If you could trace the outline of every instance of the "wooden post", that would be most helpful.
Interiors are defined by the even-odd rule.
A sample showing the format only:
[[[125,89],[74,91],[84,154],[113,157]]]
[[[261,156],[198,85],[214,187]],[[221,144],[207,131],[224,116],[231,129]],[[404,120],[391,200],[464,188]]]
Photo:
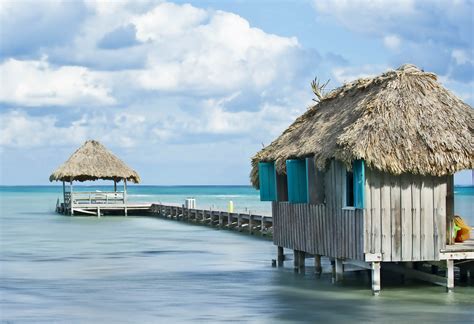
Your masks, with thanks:
[[[336,282],[342,281],[343,277],[343,273],[344,271],[343,267],[343,263],[342,259],[336,258],[335,263],[335,278]]]
[[[284,248],[282,246],[278,246],[277,251],[277,263],[278,267],[282,267],[284,263]]]
[[[70,181],[70,211],[72,217],[74,215],[73,202],[73,191],[72,178]]]
[[[299,265],[299,272],[304,274],[305,272],[305,266],[306,252],[304,251],[299,251],[299,256],[300,260]]]
[[[451,175],[447,177],[447,182],[446,205],[446,213],[447,229],[448,233],[447,242],[449,245],[454,244],[454,239],[452,235],[453,233],[454,210],[454,177],[455,176]]]
[[[336,275],[335,260],[333,259],[330,260],[331,266],[332,283],[335,283],[336,281]]]
[[[253,230],[253,217],[249,211],[249,221],[248,225],[249,229],[249,234],[252,234]]]
[[[223,212],[219,211],[218,216],[219,224],[219,228],[222,228],[223,226],[223,220],[222,213]]]
[[[63,202],[65,206],[65,181],[62,181],[63,189]]]
[[[117,192],[117,182],[115,176],[114,179],[114,192]]]
[[[124,210],[124,214],[127,218],[128,214],[127,203],[127,179],[125,178],[123,179],[124,183],[124,191],[123,195]]]
[[[321,259],[321,255],[315,255],[315,270],[316,274],[321,275],[322,273]]]
[[[297,250],[293,250],[294,258],[294,271],[297,272],[299,271],[300,264],[299,251]]]
[[[97,209],[97,217],[100,218],[101,216],[100,210],[100,206],[98,206]]]
[[[380,262],[372,262],[371,266],[372,270],[372,291],[374,295],[379,295],[381,289],[380,270]]]
[[[446,286],[447,292],[451,292],[454,288],[454,262],[451,258],[451,260],[447,259],[449,260],[446,260],[447,266],[446,274],[447,280],[447,284]]]

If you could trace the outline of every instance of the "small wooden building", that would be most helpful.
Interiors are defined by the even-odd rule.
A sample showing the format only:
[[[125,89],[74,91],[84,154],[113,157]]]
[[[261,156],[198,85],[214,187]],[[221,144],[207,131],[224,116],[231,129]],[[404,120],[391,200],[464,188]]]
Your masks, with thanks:
[[[399,270],[414,277],[442,283],[450,289],[454,286],[453,264],[459,260],[472,268],[474,256],[474,241],[455,244],[451,238],[454,208],[453,189],[453,174],[460,170],[474,168],[474,118],[473,109],[438,83],[436,75],[423,71],[412,65],[404,65],[374,78],[365,78],[346,84],[322,97],[318,103],[309,109],[275,140],[253,157],[251,179],[254,186],[260,188],[261,200],[272,201],[274,244],[278,246],[280,264],[283,260],[283,248],[294,249],[296,265],[308,254],[315,256],[317,266],[321,256],[326,256],[334,260],[336,277],[342,277],[343,262],[349,262],[372,270],[372,289],[376,294],[380,289],[380,267],[392,270]],[[419,271],[420,262],[443,263],[447,269],[447,279]]]
[[[121,212],[127,215],[129,210],[138,209],[147,209],[149,205],[143,206],[140,204],[130,204],[127,200],[127,181],[131,181],[135,183],[140,183],[140,178],[137,172],[130,168],[121,160],[97,141],[93,140],[89,140],[73,153],[70,158],[55,171],[51,175],[49,181],[62,181],[63,185],[63,203],[57,206],[58,211],[67,214],[74,215],[75,213],[84,214],[90,214],[100,216],[102,211],[102,213]],[[94,181],[99,179],[104,180],[112,180],[114,183],[114,191],[73,191],[73,181],[85,182],[83,181]],[[123,180],[123,191],[117,191],[117,183]],[[68,189],[65,182],[69,183]]]

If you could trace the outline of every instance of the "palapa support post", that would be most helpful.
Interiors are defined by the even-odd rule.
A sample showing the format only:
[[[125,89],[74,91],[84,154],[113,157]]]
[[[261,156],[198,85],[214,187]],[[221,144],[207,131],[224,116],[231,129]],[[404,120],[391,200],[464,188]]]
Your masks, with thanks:
[[[299,271],[299,261],[300,263],[299,255],[299,251],[297,250],[293,250],[294,264],[294,271],[297,272]]]
[[[335,259],[333,258],[330,259],[331,267],[331,275],[332,283],[335,283],[336,281],[336,276]]]
[[[66,204],[65,186],[65,182],[63,179],[62,183],[63,191],[63,211],[62,209],[63,214],[65,214]]]
[[[304,251],[294,250],[294,271],[300,273],[304,273],[305,265],[305,253]]]
[[[115,177],[114,178],[114,192],[117,192],[117,181]]]
[[[454,261],[451,259],[449,259],[447,260],[446,261],[447,268],[446,273],[446,280],[447,280],[446,284],[446,288],[447,292],[451,292],[454,288]]]
[[[336,258],[335,263],[335,281],[338,282],[343,280],[343,273],[344,271],[343,260],[339,258]]]
[[[322,273],[321,259],[321,255],[316,254],[315,257],[315,272],[317,275],[321,275]]]
[[[304,274],[305,272],[305,266],[306,252],[304,251],[299,251],[300,263],[300,265],[299,272]]]
[[[277,263],[278,267],[282,267],[284,264],[284,258],[285,260],[284,252],[284,248],[282,246],[278,246],[277,251]]]
[[[124,201],[124,214],[127,218],[128,214],[127,205],[127,179],[125,178],[123,179],[124,183],[124,199],[123,197]]]
[[[372,262],[371,265],[372,271],[371,269],[372,274],[371,279],[372,277],[372,292],[375,296],[379,295],[381,288],[381,282],[380,271],[381,267],[380,262]]]
[[[69,201],[70,207],[70,213],[72,217],[74,215],[73,200],[73,189],[72,180],[71,178],[70,185],[70,203]]]

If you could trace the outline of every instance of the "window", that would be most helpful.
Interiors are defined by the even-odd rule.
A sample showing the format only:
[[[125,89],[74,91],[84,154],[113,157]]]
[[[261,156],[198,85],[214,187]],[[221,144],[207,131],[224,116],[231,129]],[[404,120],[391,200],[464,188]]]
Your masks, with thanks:
[[[364,202],[365,180],[365,166],[363,160],[355,160],[352,164],[352,171],[346,171],[344,181],[344,207],[364,208]]]
[[[345,184],[345,207],[354,207],[354,175],[352,171],[346,171]]]
[[[288,201],[291,203],[307,203],[308,201],[307,186],[308,188],[307,179],[307,169],[306,160],[304,159],[298,160],[295,159],[291,160],[287,160],[286,163],[287,172],[288,194]]]
[[[275,169],[274,162],[259,162],[259,173],[260,195],[260,201],[276,201],[276,174]]]

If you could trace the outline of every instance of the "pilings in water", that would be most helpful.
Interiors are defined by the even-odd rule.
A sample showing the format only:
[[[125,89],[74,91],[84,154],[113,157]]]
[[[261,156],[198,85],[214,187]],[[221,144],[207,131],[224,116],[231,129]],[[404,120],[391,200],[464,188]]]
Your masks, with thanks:
[[[183,206],[175,206],[159,204],[152,204],[150,208],[149,214],[169,219],[174,219],[180,221],[184,221],[192,223],[201,224],[216,228],[233,230],[246,233],[253,235],[258,235],[271,237],[273,232],[273,221],[271,216],[267,216],[241,213],[237,213],[214,210],[195,209],[187,208]]]

